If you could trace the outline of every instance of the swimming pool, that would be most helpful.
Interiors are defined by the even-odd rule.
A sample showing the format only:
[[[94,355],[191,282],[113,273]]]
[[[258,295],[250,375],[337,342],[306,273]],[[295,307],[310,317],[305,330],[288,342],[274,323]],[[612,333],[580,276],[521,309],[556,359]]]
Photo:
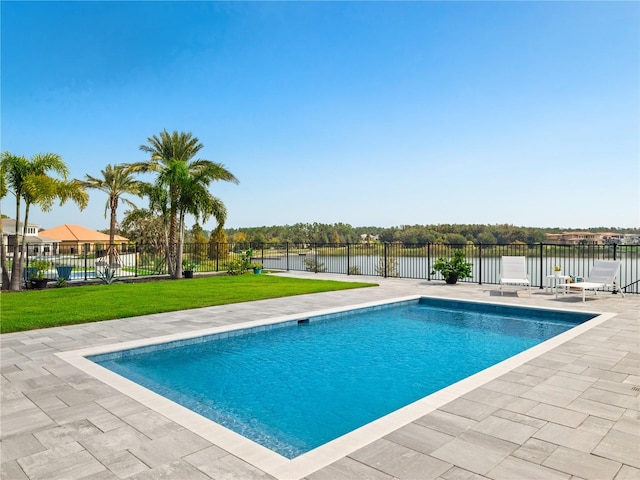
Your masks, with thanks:
[[[240,330],[231,335],[216,335],[187,342],[176,342],[156,347],[130,350],[96,356],[91,360],[224,426],[288,458],[294,458],[389,413],[514,355],[594,317],[588,314],[547,312],[504,306],[491,306],[423,298],[335,314],[318,316],[278,325],[260,331]]]
[[[90,355],[111,353],[95,360],[111,360],[130,357],[143,357],[150,352],[160,350],[177,352],[188,344],[217,343],[221,346],[227,338],[243,342],[248,339],[295,331],[306,332],[332,324],[346,325],[354,318],[353,312],[336,309],[321,315],[317,312],[252,322],[247,329],[236,326],[220,327],[190,334],[152,339],[127,345],[113,345],[60,354],[63,358],[206,438],[228,451],[277,477],[294,478],[296,472],[303,476],[394,430],[424,415],[430,411],[540,354],[553,346],[566,341],[567,335],[577,335],[582,327],[578,327],[557,336],[547,347],[540,345],[430,395],[420,397],[411,403],[377,419],[340,437],[291,460],[269,451],[212,422],[207,422],[203,417],[177,405],[156,394],[101,367],[85,358]],[[457,315],[466,310],[473,310],[483,318],[480,324],[487,323],[487,314],[496,313],[517,316],[526,311],[527,316],[552,318],[555,329],[565,330],[597,314],[579,315],[547,309],[532,309],[458,301],[454,302],[415,296],[393,304],[394,308],[420,303],[420,308],[426,309],[445,306]],[[298,357],[300,353],[308,350],[298,343],[296,361],[284,362],[293,366],[292,370],[307,373],[320,367],[325,363]],[[315,413],[315,408],[308,396],[305,401],[293,402],[302,417]],[[391,310],[390,305],[381,303],[368,304],[357,310],[378,313]],[[530,324],[520,331],[529,343],[541,327]],[[422,361],[413,355],[408,355],[410,364],[404,371],[414,370]],[[394,374],[387,374],[393,386],[404,375],[402,367]],[[514,334],[513,321],[500,320],[508,335]],[[290,392],[289,382],[281,379],[275,383]],[[467,330],[463,336],[474,339],[479,335],[477,331]],[[380,352],[379,356],[384,360],[396,354]],[[352,363],[346,357],[338,355],[343,365]],[[132,350],[122,351],[124,347],[144,345]],[[344,410],[339,401],[334,411]],[[412,319],[412,323],[429,323],[422,320]],[[176,343],[165,342],[180,338]],[[360,401],[369,405],[369,399]],[[361,333],[354,338],[364,338]],[[453,328],[450,321],[446,328]],[[377,398],[385,395],[369,395]],[[295,337],[290,332],[286,337]],[[592,326],[595,320],[587,322]],[[496,350],[492,347],[483,350]]]
[[[83,271],[79,271],[77,272],[71,272],[69,276],[69,280],[84,280],[86,276],[87,279],[92,279],[97,278],[96,273],[95,271],[89,271],[85,272]]]

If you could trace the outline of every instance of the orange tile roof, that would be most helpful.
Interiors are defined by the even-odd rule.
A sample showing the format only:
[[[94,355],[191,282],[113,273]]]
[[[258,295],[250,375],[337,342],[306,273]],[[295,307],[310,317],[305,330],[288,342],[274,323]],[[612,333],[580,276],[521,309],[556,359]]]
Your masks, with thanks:
[[[50,229],[40,231],[38,234],[58,239],[62,241],[93,242],[97,241],[102,242],[109,242],[109,235],[84,227],[77,225],[64,224]],[[128,241],[128,239],[119,235],[115,235],[114,240],[118,242]]]

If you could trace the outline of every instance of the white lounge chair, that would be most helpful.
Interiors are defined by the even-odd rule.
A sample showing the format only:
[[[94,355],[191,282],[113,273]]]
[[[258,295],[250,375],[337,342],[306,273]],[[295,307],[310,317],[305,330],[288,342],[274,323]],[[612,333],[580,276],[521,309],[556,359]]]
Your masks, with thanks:
[[[523,256],[502,256],[501,260],[500,287],[501,295],[503,295],[503,289],[504,285],[527,286],[529,295],[531,297],[531,284],[527,273],[526,258]]]
[[[620,265],[620,261],[614,260],[596,260],[587,278],[582,282],[578,282],[563,284],[558,284],[556,290],[556,299],[561,288],[564,294],[568,289],[578,289],[582,290],[582,301],[585,302],[585,296],[586,290],[594,290],[595,295],[597,295],[597,290],[609,287],[612,287],[615,292],[616,288],[616,278]],[[618,290],[620,294],[624,297],[622,290]]]

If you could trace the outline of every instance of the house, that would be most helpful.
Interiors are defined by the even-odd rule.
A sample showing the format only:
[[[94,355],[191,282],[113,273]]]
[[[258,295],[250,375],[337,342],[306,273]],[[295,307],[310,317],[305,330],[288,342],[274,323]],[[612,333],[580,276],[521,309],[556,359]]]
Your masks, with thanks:
[[[29,223],[25,226],[21,223],[21,230],[25,237],[28,255],[57,255],[59,251],[60,240],[54,236],[44,235],[39,230],[39,224]],[[3,243],[5,251],[8,255],[12,255],[16,240],[20,245],[24,236],[20,233],[16,236],[16,219],[2,218],[2,229]]]
[[[377,234],[361,234],[360,236],[362,244],[363,243],[367,243],[379,241],[379,235]]]
[[[40,232],[43,235],[56,238],[60,240],[60,253],[65,254],[94,253],[103,254],[109,248],[109,235],[78,225],[63,224]],[[125,249],[128,243],[128,239],[122,236],[116,235],[113,240],[116,245],[120,244]]]
[[[604,232],[603,237],[605,244],[631,245],[636,245],[640,244],[640,235],[636,234],[605,233]]]
[[[601,245],[605,244],[602,233],[588,232],[577,232],[564,232],[560,234],[553,234],[547,233],[546,235],[548,243],[553,243],[561,245]]]
[[[623,245],[632,245],[640,243],[640,239],[638,235],[634,234],[624,234],[609,232],[564,232],[560,234],[554,234],[546,233],[547,242],[562,245],[610,245],[614,244]]]

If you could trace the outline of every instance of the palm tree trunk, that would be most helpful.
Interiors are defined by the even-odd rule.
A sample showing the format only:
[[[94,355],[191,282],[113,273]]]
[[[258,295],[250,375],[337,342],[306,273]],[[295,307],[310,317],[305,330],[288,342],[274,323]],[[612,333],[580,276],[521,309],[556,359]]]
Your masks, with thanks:
[[[8,290],[10,285],[10,280],[9,273],[7,269],[6,248],[4,242],[4,237],[2,224],[1,220],[2,216],[0,213],[0,268],[2,269],[1,286],[0,288],[3,290]]]
[[[184,235],[184,212],[180,212],[180,217],[178,225],[178,242],[176,256],[176,261],[178,268],[179,273],[178,278],[182,278],[182,259],[183,255]]]
[[[21,258],[19,255],[19,248],[18,237],[20,230],[20,195],[16,195],[16,207],[15,230],[13,253],[13,259],[9,289],[13,291],[20,291],[21,271],[22,271],[21,264]]]
[[[178,222],[176,201],[172,199],[170,209],[169,241],[169,271],[171,278],[178,279],[181,275],[181,265],[177,265],[177,240]]]
[[[117,204],[117,198],[112,197],[110,200],[111,213],[110,220],[109,246],[108,253],[109,251],[109,265],[112,266],[115,262],[115,230],[116,226]]]
[[[25,216],[24,221],[23,234],[21,244],[21,267],[24,262],[24,257],[28,258],[28,254],[26,237],[29,214],[30,208],[30,202],[25,202]],[[20,271],[23,269],[21,268]]]
[[[168,230],[165,220],[164,231],[164,250],[165,260],[167,267],[167,273],[170,274],[170,258]]]

